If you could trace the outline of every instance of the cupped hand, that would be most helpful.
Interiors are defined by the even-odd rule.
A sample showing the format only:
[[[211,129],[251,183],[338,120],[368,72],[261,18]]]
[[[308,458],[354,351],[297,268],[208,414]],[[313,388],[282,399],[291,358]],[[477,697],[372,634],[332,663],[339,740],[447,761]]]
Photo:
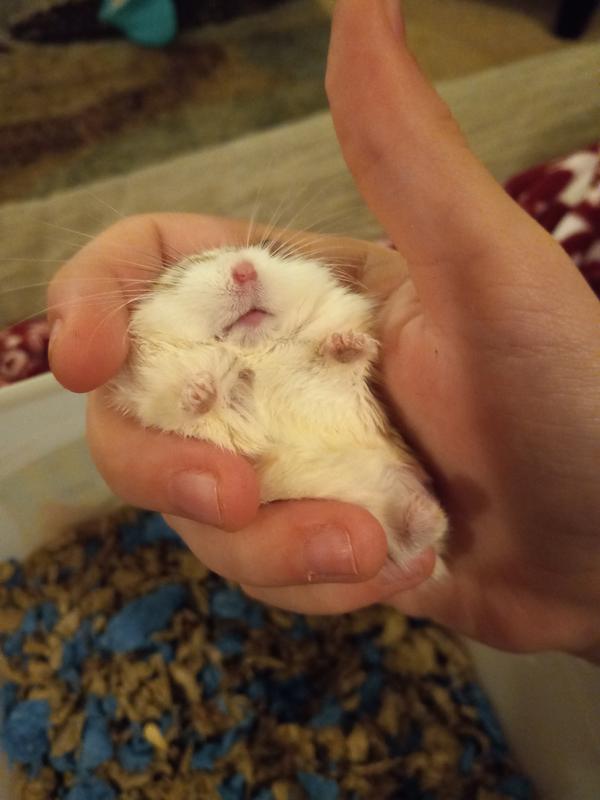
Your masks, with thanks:
[[[562,249],[509,199],[469,151],[446,107],[424,80],[404,44],[401,19],[394,3],[339,0],[334,17],[327,86],[340,145],[361,192],[408,262],[371,244],[318,239],[323,256],[345,254],[349,273],[381,300],[382,365],[391,408],[433,473],[453,526],[447,556],[450,573],[443,581],[422,583],[433,567],[429,552],[404,574],[385,566],[385,540],[379,524],[361,509],[339,503],[310,501],[278,503],[259,509],[257,480],[248,462],[206,444],[147,431],[109,410],[99,389],[90,396],[89,438],[97,463],[112,488],[130,502],[164,512],[202,561],[218,572],[242,583],[250,594],[280,606],[306,612],[336,612],[387,599],[406,613],[428,616],[467,635],[499,647],[527,651],[555,648],[596,657],[600,650],[600,502],[595,472],[600,450],[600,305]],[[126,219],[95,240],[57,274],[49,301],[62,321],[53,340],[51,356],[54,373],[67,387],[80,392],[97,388],[120,368],[127,354],[127,300],[134,285],[174,256],[245,238],[246,224],[187,215],[157,215]],[[92,278],[100,278],[108,289],[102,301]]]
[[[52,330],[50,357],[53,373],[68,389],[90,393],[88,405],[88,442],[99,470],[115,493],[133,505],[162,512],[202,562],[218,573],[243,584],[252,593],[263,587],[305,587],[306,597],[299,604],[316,612],[337,612],[372,603],[426,579],[433,567],[432,552],[422,554],[405,571],[386,564],[386,540],[380,525],[366,510],[337,502],[310,501],[282,502],[259,508],[259,489],[255,471],[244,458],[207,443],[147,429],[109,407],[102,385],[122,368],[128,353],[128,307],[133,299],[149,289],[158,272],[175,259],[221,245],[246,242],[249,224],[189,214],[156,214],[128,218],[114,225],[91,242],[57,273],[50,288],[49,301]],[[397,255],[376,247],[349,241],[299,237],[293,237],[298,245],[334,253],[336,262],[346,252],[349,277],[357,276],[371,251],[383,253],[385,259],[401,262]]]

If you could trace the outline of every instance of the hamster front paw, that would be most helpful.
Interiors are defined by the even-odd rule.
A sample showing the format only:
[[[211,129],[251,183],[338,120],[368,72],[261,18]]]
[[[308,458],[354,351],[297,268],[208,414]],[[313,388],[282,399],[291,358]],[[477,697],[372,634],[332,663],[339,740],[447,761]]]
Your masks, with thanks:
[[[367,334],[349,331],[341,333],[336,332],[329,335],[321,345],[319,349],[319,354],[331,357],[332,359],[341,363],[352,363],[360,360],[367,361],[374,359],[377,353],[378,346],[376,340]]]
[[[193,414],[204,414],[211,410],[215,403],[217,398],[217,389],[214,377],[206,371],[195,374],[194,378],[184,385],[181,397],[181,405],[184,411]]]
[[[235,356],[226,352],[218,352],[218,358],[213,358],[213,363],[207,364],[208,369],[196,371],[192,378],[188,379],[183,385],[180,396],[180,404],[183,410],[193,415],[206,414],[212,410],[218,403],[221,408],[233,408],[238,409],[249,404],[252,393],[254,378],[254,371],[248,368]]]

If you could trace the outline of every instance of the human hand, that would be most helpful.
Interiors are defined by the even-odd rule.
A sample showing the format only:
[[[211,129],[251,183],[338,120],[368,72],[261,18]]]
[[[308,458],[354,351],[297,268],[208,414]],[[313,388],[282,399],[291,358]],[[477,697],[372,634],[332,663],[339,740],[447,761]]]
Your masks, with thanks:
[[[367,16],[359,0],[338,3],[332,42],[328,87],[342,148],[365,196],[410,262],[410,280],[399,256],[362,243],[319,243],[339,256],[341,246],[357,280],[385,300],[382,309],[383,364],[391,399],[404,426],[430,461],[452,521],[448,580],[405,591],[425,578],[432,567],[427,555],[406,575],[379,573],[386,554],[382,528],[364,511],[335,503],[276,503],[256,515],[259,496],[254,473],[244,461],[201,442],[184,442],[146,431],[108,411],[99,392],[91,396],[89,436],[99,466],[115,490],[130,502],[178,515],[169,519],[207,566],[244,584],[248,593],[274,604],[306,612],[338,612],[396,595],[393,604],[409,613],[428,616],[488,643],[516,650],[555,648],[590,654],[598,641],[599,578],[598,503],[594,496],[594,470],[598,452],[598,304],[563,251],[511,202],[468,152],[442,103],[424,81],[386,19],[382,2]],[[126,313],[114,311],[100,338],[94,334],[110,308],[124,302],[84,300],[92,291],[82,275],[115,276],[111,288],[123,293],[128,278],[147,276],[109,257],[133,245],[159,262],[174,250],[202,249],[231,240],[241,229],[234,224],[179,214],[128,220],[101,236],[58,275],[50,302],[68,299],[69,318],[53,344],[52,363],[58,377],[73,390],[93,389],[117,371],[126,356]],[[341,585],[331,582],[331,569],[320,570],[325,582],[307,586],[309,540],[322,543],[331,523],[348,534],[336,552],[342,562],[352,542],[354,574]],[[194,492],[195,508],[176,502],[168,490],[170,477],[187,469],[212,472],[219,478],[219,514]],[[240,531],[230,535],[197,520]],[[411,114],[392,101],[396,90]]]
[[[470,152],[447,109],[424,79],[405,46],[399,2],[376,2],[367,11],[361,0],[339,0],[334,20],[327,83],[333,117],[344,156],[365,199],[408,261],[411,281],[390,292],[382,318],[383,362],[388,390],[406,429],[433,467],[452,523],[449,579],[396,596],[394,605],[407,613],[428,616],[474,638],[499,647],[523,651],[555,648],[600,658],[600,497],[597,474],[600,452],[600,304],[560,246],[512,202]]]
[[[246,460],[208,443],[144,429],[132,419],[123,417],[106,403],[102,385],[120,370],[127,356],[128,302],[150,287],[154,278],[167,262],[220,245],[246,242],[249,224],[187,214],[162,214],[131,217],[113,226],[91,242],[58,272],[50,288],[49,301],[53,332],[50,357],[54,374],[69,390],[91,391],[88,407],[88,440],[97,466],[115,493],[133,505],[163,512],[199,558],[213,570],[256,591],[257,587],[292,586],[312,583],[309,602],[314,610],[339,611],[366,605],[425,579],[434,565],[431,551],[416,559],[410,570],[381,569],[386,559],[386,541],[379,523],[364,510],[340,503],[317,501],[274,503],[259,509],[259,490],[254,470]],[[368,244],[325,239],[319,246],[332,251],[337,261],[346,251],[349,276],[360,269]],[[398,255],[374,246],[370,249],[398,262]],[[318,236],[305,241],[307,249],[317,248]],[[344,592],[335,591],[333,581],[344,581]]]

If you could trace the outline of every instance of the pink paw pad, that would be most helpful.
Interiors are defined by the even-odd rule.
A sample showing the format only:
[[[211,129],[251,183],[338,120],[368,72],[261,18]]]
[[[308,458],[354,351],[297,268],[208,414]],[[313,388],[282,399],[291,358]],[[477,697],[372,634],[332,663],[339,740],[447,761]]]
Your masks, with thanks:
[[[214,379],[209,373],[203,373],[185,387],[181,400],[183,409],[189,413],[200,414],[207,413],[213,406],[217,398],[217,391]]]

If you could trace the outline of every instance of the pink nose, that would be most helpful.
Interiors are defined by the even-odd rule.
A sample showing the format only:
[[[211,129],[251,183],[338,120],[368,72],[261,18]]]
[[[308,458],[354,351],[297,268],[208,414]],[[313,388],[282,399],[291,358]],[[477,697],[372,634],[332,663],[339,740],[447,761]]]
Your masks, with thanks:
[[[235,282],[241,285],[254,281],[258,277],[254,266],[250,261],[244,260],[235,265],[232,269],[232,277]]]

